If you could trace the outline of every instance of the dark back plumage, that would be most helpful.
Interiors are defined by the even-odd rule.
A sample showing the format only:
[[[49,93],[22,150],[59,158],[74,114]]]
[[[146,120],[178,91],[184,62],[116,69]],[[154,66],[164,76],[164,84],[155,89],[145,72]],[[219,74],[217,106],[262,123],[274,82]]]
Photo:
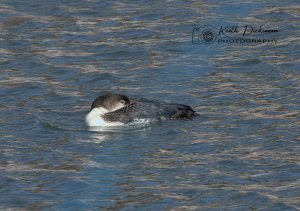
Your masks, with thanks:
[[[137,99],[139,100],[134,100],[128,105],[115,111],[105,114],[104,117],[105,120],[111,122],[120,122],[129,123],[135,121],[133,120],[142,119],[158,120],[167,119],[190,119],[196,112],[189,106],[181,104],[177,104],[165,103],[143,99]]]

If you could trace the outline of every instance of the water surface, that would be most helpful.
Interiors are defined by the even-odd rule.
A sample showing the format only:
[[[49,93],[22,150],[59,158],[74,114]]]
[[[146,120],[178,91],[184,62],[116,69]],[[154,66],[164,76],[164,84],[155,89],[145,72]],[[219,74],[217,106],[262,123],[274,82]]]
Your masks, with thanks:
[[[0,2],[0,124],[0,209],[7,210],[296,210],[300,209],[299,124],[300,77],[299,72],[299,23],[300,6],[298,0],[279,3],[272,1],[232,1],[228,2],[170,1],[135,2],[127,1],[12,1]],[[89,131],[82,121],[95,97],[108,92],[122,93],[129,96],[183,103],[193,106],[199,115],[191,121],[165,121],[143,127],[112,130]],[[265,25],[279,29],[277,44],[243,45],[192,44],[192,29],[204,24],[220,25],[224,24],[239,25]]]

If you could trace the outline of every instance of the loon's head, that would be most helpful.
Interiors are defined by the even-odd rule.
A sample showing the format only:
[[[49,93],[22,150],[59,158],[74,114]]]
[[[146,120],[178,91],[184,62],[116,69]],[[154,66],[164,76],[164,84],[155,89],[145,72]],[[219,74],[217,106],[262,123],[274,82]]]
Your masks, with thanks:
[[[124,95],[116,94],[108,94],[106,95],[101,96],[97,98],[96,98],[92,104],[91,109],[92,110],[95,108],[100,108],[105,109],[108,111],[106,112],[111,112],[123,107],[130,104],[130,101],[128,97]]]
[[[88,126],[103,126],[107,123],[103,120],[102,115],[107,114],[105,113],[111,112],[126,106],[130,104],[130,101],[128,97],[124,95],[116,94],[109,94],[101,96],[100,96],[93,101],[90,112],[86,115],[86,122]]]

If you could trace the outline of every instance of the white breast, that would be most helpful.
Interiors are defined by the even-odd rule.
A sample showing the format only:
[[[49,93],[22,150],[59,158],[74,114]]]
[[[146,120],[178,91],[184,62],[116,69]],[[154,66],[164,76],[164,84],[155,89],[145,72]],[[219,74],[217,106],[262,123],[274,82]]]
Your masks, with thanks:
[[[94,108],[86,115],[85,119],[86,123],[89,127],[100,126],[120,126],[124,124],[120,122],[109,122],[105,121],[102,117],[104,114],[108,112],[109,111],[103,108]]]

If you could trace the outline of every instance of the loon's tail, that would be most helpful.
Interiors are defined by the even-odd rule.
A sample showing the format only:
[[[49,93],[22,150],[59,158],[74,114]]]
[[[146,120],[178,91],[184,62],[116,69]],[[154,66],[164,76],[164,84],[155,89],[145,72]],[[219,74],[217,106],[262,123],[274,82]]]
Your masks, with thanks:
[[[189,106],[180,104],[176,104],[176,109],[175,114],[174,112],[171,116],[172,119],[190,119],[195,115],[195,111]]]

